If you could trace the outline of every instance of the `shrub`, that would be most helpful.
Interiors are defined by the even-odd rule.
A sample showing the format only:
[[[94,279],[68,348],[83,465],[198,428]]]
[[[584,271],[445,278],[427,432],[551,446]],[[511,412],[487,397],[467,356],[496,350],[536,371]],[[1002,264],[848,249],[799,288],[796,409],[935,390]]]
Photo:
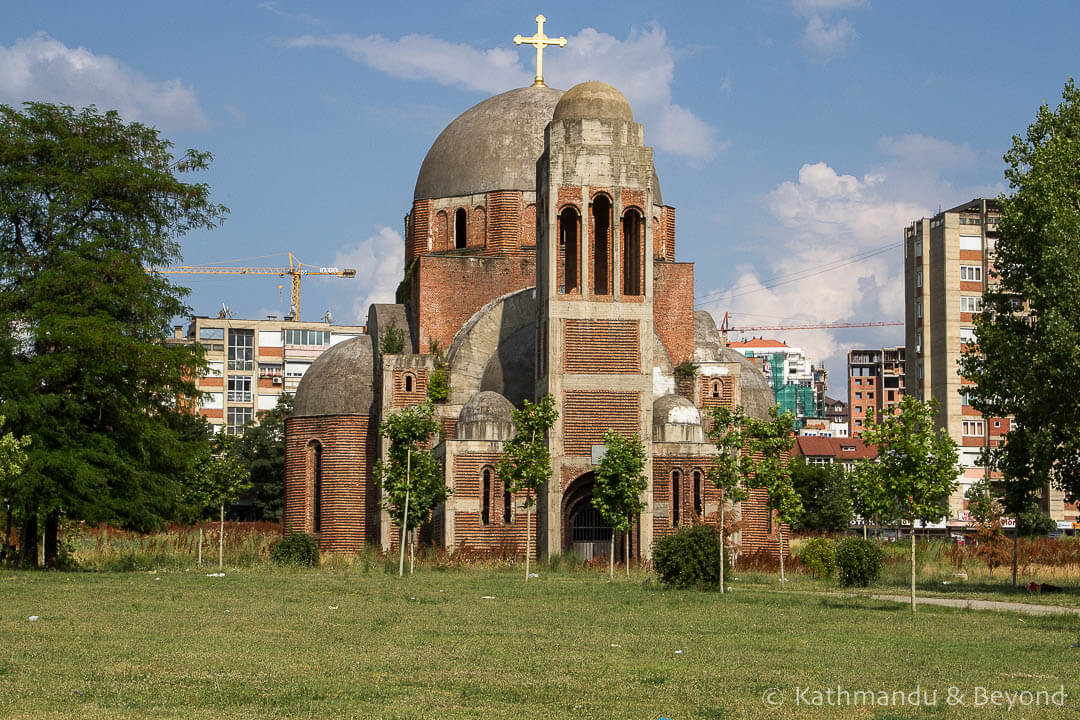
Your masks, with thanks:
[[[832,577],[836,571],[836,549],[834,543],[826,538],[815,538],[806,542],[802,547],[801,558],[804,564],[814,577]]]
[[[840,578],[844,585],[853,586],[867,586],[878,579],[881,573],[884,560],[884,554],[881,548],[875,543],[871,541],[853,537],[844,539],[836,546],[835,559],[839,570]]]
[[[700,588],[705,589],[717,587],[720,579],[720,535],[711,525],[695,525],[682,528],[672,535],[664,536],[655,542],[653,564],[664,583],[679,588]]]
[[[317,541],[313,536],[302,533],[290,533],[271,548],[271,560],[280,565],[297,565],[313,567],[318,565],[319,559],[319,551]]]
[[[449,383],[448,374],[446,370],[440,367],[435,369],[430,376],[427,391],[427,398],[434,403],[443,403],[447,401],[449,394]]]

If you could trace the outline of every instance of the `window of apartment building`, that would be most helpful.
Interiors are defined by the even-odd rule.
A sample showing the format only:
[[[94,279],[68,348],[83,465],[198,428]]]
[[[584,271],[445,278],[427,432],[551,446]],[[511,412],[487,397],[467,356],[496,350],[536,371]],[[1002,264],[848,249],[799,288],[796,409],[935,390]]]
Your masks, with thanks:
[[[923,249],[922,238],[918,237],[915,241],[915,250],[914,254],[917,256],[921,256],[923,253]]]
[[[996,429],[1001,427],[1001,424],[999,420],[995,420],[994,423],[994,428]]]
[[[259,377],[282,377],[283,373],[283,369],[282,365],[274,363],[259,363],[258,369],[259,369]]]
[[[252,403],[251,380],[251,376],[229,376],[228,381],[228,402]]]
[[[229,330],[228,351],[228,370],[252,370],[254,363],[254,330]]]
[[[960,265],[960,277],[961,281],[966,281],[981,282],[982,278],[982,267],[977,265]]]
[[[244,426],[253,420],[253,409],[248,406],[228,407],[227,414],[226,432],[230,435],[238,435],[243,433]]]
[[[863,423],[861,419],[856,419],[855,421],[855,425],[859,427],[861,427]]]
[[[985,433],[985,425],[984,421],[978,420],[964,420],[962,423],[962,432],[963,436],[972,437],[982,437]]]
[[[961,398],[961,402],[962,406],[971,406],[970,397],[970,393],[967,391],[962,391],[960,394]]]
[[[960,296],[961,312],[965,312],[976,313],[981,311],[981,306],[982,298],[978,296]]]
[[[921,268],[916,271],[916,288],[923,288],[923,272]]]
[[[874,397],[874,393],[872,392],[868,392],[867,395],[867,399],[873,399]]]
[[[215,340],[224,341],[224,328],[218,327],[200,327],[199,338],[201,340]]]
[[[855,398],[858,399],[862,399],[862,392],[855,392]]]
[[[863,410],[862,406],[855,406],[855,412],[857,413],[861,413]]]
[[[923,303],[922,298],[917,298],[915,304],[915,314],[916,318],[923,318]]]
[[[224,362],[219,361],[208,362],[204,377],[222,377],[224,373]]]
[[[861,379],[855,379],[854,382],[855,385],[860,385],[862,384]]]
[[[290,378],[298,378],[302,377],[310,366],[310,363],[290,362],[285,362],[285,377]]]
[[[893,390],[889,390],[888,392],[888,396],[887,398],[889,402],[891,402],[895,400],[895,391]]]
[[[330,345],[330,331],[295,329],[285,329],[285,343],[288,345],[303,345],[326,346]]]
[[[975,344],[976,340],[974,327],[960,327],[960,340],[962,344]]]
[[[833,461],[831,457],[827,456],[812,456],[807,458],[807,463],[811,465],[815,465],[824,466],[831,464]]]

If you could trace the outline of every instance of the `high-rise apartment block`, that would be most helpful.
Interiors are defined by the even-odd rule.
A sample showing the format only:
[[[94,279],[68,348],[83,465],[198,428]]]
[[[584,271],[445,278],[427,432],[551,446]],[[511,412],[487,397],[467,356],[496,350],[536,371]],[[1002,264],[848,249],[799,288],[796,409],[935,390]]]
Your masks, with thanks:
[[[870,411],[876,416],[892,413],[905,394],[905,346],[875,349],[852,349],[847,356],[849,394],[848,403],[851,437],[860,437],[863,426]]]
[[[311,363],[329,347],[367,332],[364,325],[332,325],[325,322],[301,322],[279,319],[258,320],[193,316],[186,335],[178,327],[172,342],[200,343],[205,349],[208,369],[198,379],[198,387],[205,393],[198,410],[217,430],[239,435],[247,423],[256,421],[260,412],[274,408],[281,393],[293,393]]]
[[[960,459],[963,470],[959,488],[950,499],[949,526],[962,527],[968,525],[964,493],[970,485],[986,475],[986,469],[977,463],[984,448],[997,446],[1011,427],[1009,418],[986,418],[970,406],[963,389],[969,382],[960,376],[957,365],[965,348],[974,343],[974,319],[982,306],[982,297],[992,273],[999,215],[996,200],[979,198],[910,224],[904,231],[906,354],[909,370],[907,391],[924,401],[934,397],[939,403],[937,422],[960,444]],[[1042,507],[1065,529],[1078,519],[1075,506],[1065,506],[1062,492],[1049,487],[1043,490]]]

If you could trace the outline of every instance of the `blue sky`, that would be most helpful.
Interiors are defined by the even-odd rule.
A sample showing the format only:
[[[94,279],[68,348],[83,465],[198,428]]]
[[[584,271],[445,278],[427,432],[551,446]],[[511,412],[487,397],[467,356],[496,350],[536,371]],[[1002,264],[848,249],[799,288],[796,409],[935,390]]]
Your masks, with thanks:
[[[531,82],[535,50],[512,44],[514,34],[532,35],[538,10],[548,16],[547,35],[568,37],[568,47],[544,53],[547,84],[564,89],[589,78],[609,82],[626,93],[655,153],[665,201],[677,207],[678,259],[695,261],[698,304],[719,316],[730,310],[737,326],[902,318],[901,232],[909,221],[980,195],[1004,192],[1001,155],[1043,102],[1056,103],[1066,80],[1077,68],[1080,6],[1073,2],[871,2],[867,0],[768,0],[716,3],[610,3],[548,2],[540,6],[480,0],[455,3],[307,3],[254,1],[225,3],[11,2],[0,30],[0,103],[39,99],[119,109],[125,117],[155,125],[180,148],[197,147],[215,153],[214,169],[200,177],[233,212],[222,228],[183,239],[186,262],[286,265],[288,249],[310,264],[357,267],[357,280],[309,278],[304,284],[303,315],[316,320],[329,308],[337,322],[361,320],[368,301],[389,299],[400,277],[402,217],[409,211],[416,174],[430,143],[451,119],[489,95]],[[194,312],[213,315],[226,302],[237,317],[287,311],[289,294],[276,278],[227,279],[188,276]],[[764,333],[805,348],[831,370],[835,395],[843,391],[843,355],[852,346],[902,343],[901,327],[860,330]],[[878,251],[857,264],[847,259]]]

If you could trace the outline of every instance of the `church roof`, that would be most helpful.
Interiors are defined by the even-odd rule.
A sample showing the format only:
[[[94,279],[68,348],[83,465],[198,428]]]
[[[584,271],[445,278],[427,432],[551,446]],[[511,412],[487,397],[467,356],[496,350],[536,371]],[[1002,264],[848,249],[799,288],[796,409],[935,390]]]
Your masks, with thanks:
[[[429,199],[459,196],[498,190],[536,191],[536,161],[543,152],[544,131],[563,92],[554,88],[530,86],[509,91],[487,99],[468,109],[448,125],[433,143],[422,164],[414,191],[414,199]]]
[[[293,417],[336,415],[371,415],[374,402],[374,362],[373,341],[371,335],[362,335],[339,343],[329,348],[314,361],[301,380],[295,393]]]
[[[548,87],[531,86],[508,91],[484,100],[465,111],[446,127],[431,146],[421,166],[414,190],[414,200],[446,198],[504,190],[536,192],[536,162],[543,152],[545,130],[564,91]],[[618,104],[625,104],[625,119],[633,121],[629,104],[619,91],[605,83],[589,82],[576,85],[565,109],[567,113],[583,112],[591,108],[589,117],[609,117],[610,113],[622,114]],[[663,205],[659,182],[654,173],[654,203]]]
[[[588,81],[574,86],[562,96],[554,110],[553,120],[595,119],[633,122],[631,106],[623,94],[610,84],[594,81]]]

